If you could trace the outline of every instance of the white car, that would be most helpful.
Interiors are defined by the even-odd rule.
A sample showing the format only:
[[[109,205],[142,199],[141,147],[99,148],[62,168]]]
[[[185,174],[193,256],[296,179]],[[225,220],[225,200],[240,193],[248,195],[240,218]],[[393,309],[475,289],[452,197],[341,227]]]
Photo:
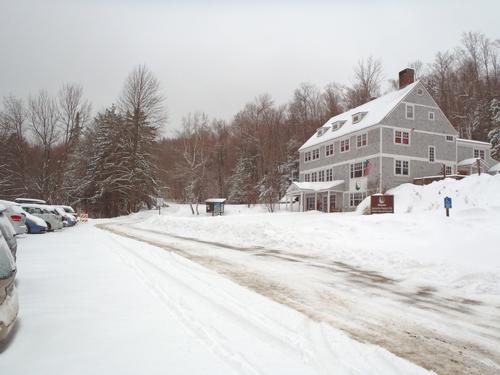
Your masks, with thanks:
[[[0,204],[6,207],[4,213],[10,221],[11,224],[14,229],[16,235],[22,234],[26,233],[27,229],[26,224],[26,214],[19,204],[11,201],[0,200]]]
[[[75,217],[71,214],[67,213],[64,209],[59,206],[51,206],[62,216],[63,220],[63,223],[64,227],[68,227],[73,226],[75,225],[77,221]]]
[[[7,221],[0,221],[0,304],[0,343],[8,337],[15,323],[19,309],[18,300],[15,284],[15,278],[17,269],[13,255],[6,241],[6,239],[3,233],[10,228],[5,227],[11,224]]]
[[[44,220],[47,224],[48,231],[52,231],[64,228],[63,227],[63,218],[52,206],[36,204],[22,204],[22,208],[27,212]]]

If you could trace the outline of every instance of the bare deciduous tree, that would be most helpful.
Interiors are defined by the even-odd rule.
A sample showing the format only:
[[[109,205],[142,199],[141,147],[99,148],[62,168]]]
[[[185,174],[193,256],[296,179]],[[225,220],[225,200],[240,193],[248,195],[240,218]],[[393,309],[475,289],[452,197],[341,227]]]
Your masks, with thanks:
[[[346,98],[345,96],[346,103],[349,108],[353,108],[367,102],[372,98],[378,96],[380,92],[380,83],[382,79],[382,65],[381,60],[375,59],[371,56],[366,59],[359,60],[354,70],[354,80],[352,87],[346,88]]]
[[[186,198],[189,204],[193,215],[195,214],[195,210],[192,203],[196,204],[196,214],[199,215],[198,205],[205,188],[205,179],[208,156],[207,150],[205,149],[206,133],[208,125],[208,115],[198,112],[194,114],[189,114],[183,120],[183,127],[181,131],[178,135],[182,140],[182,148],[181,152],[182,158],[178,164],[178,171],[179,177],[183,180],[186,194]]]
[[[42,155],[38,177],[36,180],[36,192],[43,198],[49,200],[54,190],[52,188],[53,183],[51,176],[53,169],[51,165],[51,158],[54,145],[58,142],[60,136],[59,127],[59,115],[56,101],[48,95],[47,91],[41,91],[37,96],[29,98],[28,106],[29,110],[29,119],[32,131],[37,142],[40,146],[42,150]]]
[[[65,147],[71,147],[72,145],[79,136],[82,130],[90,118],[91,106],[89,102],[83,99],[83,87],[76,84],[64,84],[58,94],[58,105],[60,122],[62,133],[62,141]]]

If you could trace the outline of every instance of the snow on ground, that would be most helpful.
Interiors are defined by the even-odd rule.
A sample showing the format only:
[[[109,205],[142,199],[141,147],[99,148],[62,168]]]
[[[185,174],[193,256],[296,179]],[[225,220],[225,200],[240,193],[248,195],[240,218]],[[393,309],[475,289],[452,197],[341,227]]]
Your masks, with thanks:
[[[315,322],[299,313],[240,286],[212,271],[164,249],[99,230],[90,223],[43,235],[29,235],[19,240],[17,281],[20,300],[20,314],[14,335],[8,345],[0,349],[0,374],[18,374],[255,374],[423,374],[428,372],[376,346],[359,343],[327,324]],[[224,218],[213,218],[222,223]]]
[[[403,280],[408,284],[417,284],[423,281],[428,285],[453,290],[471,298],[480,296],[484,299],[490,297],[497,301],[500,296],[500,187],[500,176],[481,175],[469,177],[459,181],[449,179],[424,186],[405,184],[391,191],[395,194],[396,215],[360,215],[356,213],[325,214],[316,211],[304,213],[280,211],[273,214],[265,214],[265,207],[226,206],[226,214],[221,217],[206,216],[201,205],[201,216],[192,216],[188,206],[175,204],[163,210],[161,216],[147,211],[125,219],[137,222],[134,227],[164,230],[171,234],[219,242],[236,246],[254,246],[328,258],[375,271],[382,271],[386,275]],[[445,195],[453,198],[451,217],[445,217],[443,202]]]

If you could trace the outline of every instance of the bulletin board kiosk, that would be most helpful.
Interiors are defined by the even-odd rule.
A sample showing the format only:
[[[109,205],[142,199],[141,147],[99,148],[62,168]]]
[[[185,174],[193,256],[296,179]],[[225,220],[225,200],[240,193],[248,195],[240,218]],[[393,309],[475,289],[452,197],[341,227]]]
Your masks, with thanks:
[[[208,199],[205,201],[206,207],[206,212],[212,215],[213,216],[218,216],[223,214],[224,212],[224,206],[226,199],[224,198],[210,198],[212,199]]]

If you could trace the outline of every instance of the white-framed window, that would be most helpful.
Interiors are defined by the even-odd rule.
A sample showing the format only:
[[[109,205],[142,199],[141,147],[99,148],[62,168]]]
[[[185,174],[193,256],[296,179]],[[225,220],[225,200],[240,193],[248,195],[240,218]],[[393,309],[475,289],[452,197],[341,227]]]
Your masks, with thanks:
[[[435,119],[435,113],[433,111],[429,111],[428,114],[428,119],[432,121],[436,120]]]
[[[353,178],[358,178],[363,176],[363,164],[362,162],[358,162],[356,163],[350,164],[350,177]]]
[[[309,162],[311,159],[311,153],[312,152],[308,151],[304,153],[304,162]]]
[[[396,144],[409,145],[410,143],[410,135],[409,131],[399,130],[394,130],[394,143]]]
[[[409,162],[408,160],[403,160],[395,159],[394,164],[394,174],[398,176],[409,176],[410,171]]]
[[[319,147],[318,149],[314,149],[312,152],[312,160],[320,159],[319,158]]]
[[[484,160],[485,158],[485,151],[481,149],[474,149],[474,158],[479,158]]]
[[[317,182],[317,172],[312,172],[311,175],[311,181],[313,182]]]
[[[454,136],[450,135],[446,135],[446,141],[451,142],[455,141],[454,140]]]
[[[356,140],[357,148],[361,148],[367,145],[367,133],[362,133],[364,134],[357,135]]]
[[[331,168],[326,170],[326,181],[333,181],[333,168],[332,170]]]
[[[334,145],[333,143],[331,144],[326,145],[325,150],[325,155],[326,157],[331,156],[334,154]]]
[[[452,166],[448,165],[445,166],[445,171],[446,175],[451,175],[453,173],[453,169]]]
[[[428,158],[429,162],[435,162],[435,146],[429,146],[428,151]]]
[[[366,193],[362,192],[357,192],[353,193],[350,193],[350,207],[355,207],[359,205],[366,197]]]
[[[419,88],[417,90],[417,94],[418,96],[422,96],[423,94],[423,89]]]
[[[371,168],[371,164],[369,160],[366,160],[362,162],[358,162],[351,164],[350,165],[350,177],[353,178],[357,178],[361,177],[366,176],[368,175]]]
[[[342,140],[340,142],[340,150],[341,152],[345,152],[349,151],[350,147],[350,142],[349,137],[348,139]]]
[[[413,104],[406,103],[406,108],[405,113],[406,119],[414,120],[415,114],[415,105]]]
[[[325,172],[326,171],[322,170],[318,172],[318,179],[320,182],[324,182],[325,180]]]
[[[305,182],[310,182],[310,174],[308,173],[306,174],[305,175]]]

